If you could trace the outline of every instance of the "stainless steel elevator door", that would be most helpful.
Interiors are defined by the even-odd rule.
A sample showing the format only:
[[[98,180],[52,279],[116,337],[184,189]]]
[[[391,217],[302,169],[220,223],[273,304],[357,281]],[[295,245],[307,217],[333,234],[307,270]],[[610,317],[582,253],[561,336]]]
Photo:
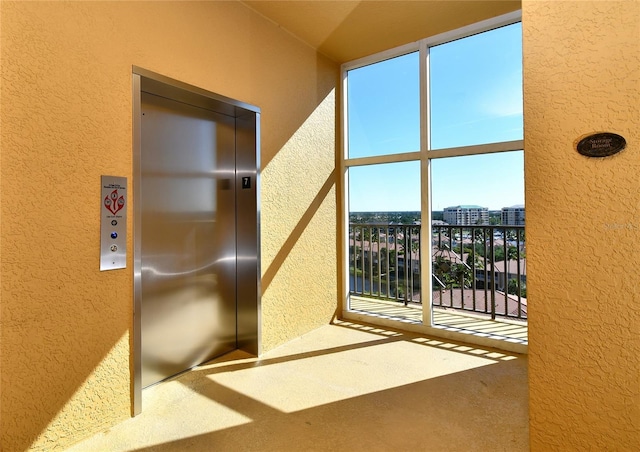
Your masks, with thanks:
[[[141,154],[140,159],[141,207],[141,302],[140,311],[141,333],[142,387],[146,387],[236,348],[236,226],[235,177],[235,118],[143,92],[141,96]]]

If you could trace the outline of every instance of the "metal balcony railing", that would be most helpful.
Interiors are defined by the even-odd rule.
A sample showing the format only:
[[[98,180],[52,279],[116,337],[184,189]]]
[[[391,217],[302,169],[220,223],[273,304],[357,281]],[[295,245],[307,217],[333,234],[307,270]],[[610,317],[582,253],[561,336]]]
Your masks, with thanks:
[[[497,318],[527,319],[526,291],[526,255],[524,226],[466,226],[434,225],[431,229],[431,300],[434,307],[469,311]],[[393,224],[350,223],[349,242],[350,294],[399,302],[405,304],[421,304],[423,300],[421,288],[422,273],[421,238],[421,225]]]

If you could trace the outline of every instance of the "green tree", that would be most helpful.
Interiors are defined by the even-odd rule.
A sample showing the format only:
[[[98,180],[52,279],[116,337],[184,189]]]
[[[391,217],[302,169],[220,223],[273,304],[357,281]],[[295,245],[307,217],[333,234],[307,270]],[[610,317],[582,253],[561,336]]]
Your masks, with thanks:
[[[509,280],[508,285],[507,292],[510,294],[518,295],[518,280],[514,278]],[[519,287],[521,297],[526,298],[526,283],[522,282],[520,282],[520,289]]]
[[[500,246],[498,247],[494,247],[494,261],[497,262],[504,261],[505,257],[505,246]],[[507,246],[507,260],[517,260],[518,256],[518,252],[516,246]]]
[[[475,268],[478,269],[484,268],[484,267],[481,260],[479,255],[477,253],[474,257],[473,253],[469,250],[470,251],[464,250],[468,253],[466,261],[467,266],[473,268],[475,262]]]
[[[389,261],[389,266],[390,270],[395,269],[396,263],[396,253],[395,249],[392,249],[388,251]]]
[[[448,288],[472,287],[471,286],[473,279],[471,268],[463,263],[453,263],[448,259],[442,256],[436,256],[433,265],[433,274]]]
[[[362,237],[364,241],[369,241],[374,242],[378,241],[379,233],[379,228],[377,227],[363,227]]]

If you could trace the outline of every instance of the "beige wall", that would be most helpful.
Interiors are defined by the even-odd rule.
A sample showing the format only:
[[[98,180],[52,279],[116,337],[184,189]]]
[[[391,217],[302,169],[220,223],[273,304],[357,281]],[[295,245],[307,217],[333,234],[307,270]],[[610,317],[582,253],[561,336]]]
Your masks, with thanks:
[[[270,349],[329,320],[336,307],[335,90],[339,67],[236,2],[165,3],[42,3],[2,1],[1,20],[1,232],[1,450],[17,451],[29,448],[55,450],[127,417],[130,408],[131,242],[128,270],[98,272],[100,174],[131,176],[131,65],[136,65],[262,107],[262,195],[263,349]],[[640,2],[545,2],[523,1],[527,225],[529,268],[531,446],[533,450],[640,449],[640,328],[637,266],[634,254],[638,250],[640,195],[638,188],[640,127]],[[619,133],[627,138],[628,146],[620,155],[604,159],[588,159],[576,153],[572,142],[582,134],[603,130]]]
[[[335,89],[339,67],[237,2],[77,2],[1,2],[2,90],[1,172],[2,372],[2,450],[7,452],[28,449],[57,450],[130,415],[130,338],[132,319],[132,232],[129,220],[128,269],[99,273],[99,242],[100,174],[132,176],[132,64],[260,107],[262,111],[262,181],[263,351],[329,321],[336,308]]]
[[[530,424],[531,450],[640,450],[640,279],[637,262],[640,237],[640,1],[604,2],[529,1],[523,0],[524,61],[525,155],[528,251]],[[574,142],[579,136],[596,131],[615,132],[627,138],[627,149],[609,158],[587,158],[576,153]]]

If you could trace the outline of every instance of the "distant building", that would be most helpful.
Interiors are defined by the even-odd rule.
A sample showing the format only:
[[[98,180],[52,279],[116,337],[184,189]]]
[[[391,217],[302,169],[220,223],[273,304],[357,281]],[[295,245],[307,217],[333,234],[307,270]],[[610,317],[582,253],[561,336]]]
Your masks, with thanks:
[[[488,208],[475,205],[460,205],[458,206],[452,206],[444,209],[443,217],[445,222],[451,225],[489,225],[489,215]]]
[[[514,205],[514,206],[502,208],[501,215],[501,225],[520,226],[525,226],[525,209],[524,205]]]

